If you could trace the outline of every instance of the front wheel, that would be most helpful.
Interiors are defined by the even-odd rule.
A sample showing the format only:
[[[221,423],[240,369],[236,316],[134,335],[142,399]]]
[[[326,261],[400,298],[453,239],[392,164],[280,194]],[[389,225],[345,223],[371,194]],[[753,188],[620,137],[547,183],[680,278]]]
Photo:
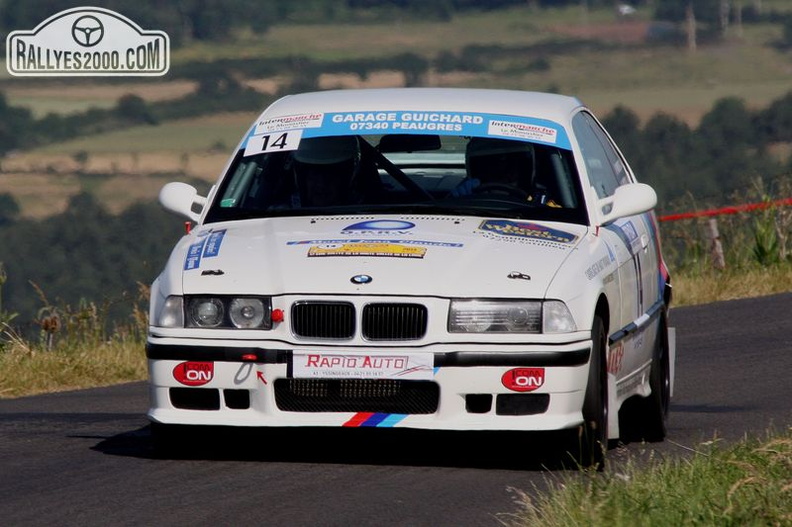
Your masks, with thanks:
[[[628,441],[636,441],[659,442],[665,439],[667,432],[667,422],[670,403],[670,363],[668,343],[668,331],[666,315],[662,314],[659,321],[650,370],[650,384],[651,392],[648,397],[634,397],[626,401],[620,413],[620,429],[623,429],[623,438]]]
[[[608,419],[608,390],[605,354],[607,347],[606,334],[603,321],[599,316],[595,316],[592,327],[592,346],[588,379],[582,411],[583,417],[583,422],[575,432],[576,444],[574,450],[575,460],[580,466],[588,468],[593,467],[600,471],[604,469],[605,454],[608,443],[607,423]]]

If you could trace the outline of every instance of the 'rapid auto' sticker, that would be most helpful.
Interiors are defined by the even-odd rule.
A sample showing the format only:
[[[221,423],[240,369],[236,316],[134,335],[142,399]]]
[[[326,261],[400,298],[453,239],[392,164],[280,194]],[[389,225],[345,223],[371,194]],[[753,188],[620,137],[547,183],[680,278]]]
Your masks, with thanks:
[[[362,354],[351,353],[293,351],[293,374],[295,378],[365,378],[388,379],[428,380],[433,378],[434,374],[433,364],[434,356],[430,353]]]

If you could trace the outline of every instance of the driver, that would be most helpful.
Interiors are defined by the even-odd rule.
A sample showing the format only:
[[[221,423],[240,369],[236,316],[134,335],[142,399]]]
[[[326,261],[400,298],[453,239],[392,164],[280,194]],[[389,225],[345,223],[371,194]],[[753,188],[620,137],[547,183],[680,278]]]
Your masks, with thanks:
[[[466,147],[466,160],[467,178],[452,191],[451,195],[455,197],[488,192],[521,196],[526,201],[539,203],[557,207],[558,205],[547,199],[545,194],[535,187],[535,166],[533,145],[527,142],[487,137],[472,137]]]
[[[319,207],[353,203],[355,199],[352,183],[356,176],[360,165],[360,148],[356,136],[333,136],[302,139],[294,155],[294,167],[295,179],[298,191],[292,198],[292,207]]]

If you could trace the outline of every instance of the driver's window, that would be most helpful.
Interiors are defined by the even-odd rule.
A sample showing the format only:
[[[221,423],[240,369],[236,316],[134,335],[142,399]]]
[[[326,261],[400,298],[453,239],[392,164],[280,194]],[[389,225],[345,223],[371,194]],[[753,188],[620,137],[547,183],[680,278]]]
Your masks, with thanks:
[[[585,163],[591,185],[594,187],[599,198],[603,198],[614,194],[617,187],[629,182],[629,177],[626,171],[626,167],[606,136],[592,116],[582,111],[574,117],[572,123]]]

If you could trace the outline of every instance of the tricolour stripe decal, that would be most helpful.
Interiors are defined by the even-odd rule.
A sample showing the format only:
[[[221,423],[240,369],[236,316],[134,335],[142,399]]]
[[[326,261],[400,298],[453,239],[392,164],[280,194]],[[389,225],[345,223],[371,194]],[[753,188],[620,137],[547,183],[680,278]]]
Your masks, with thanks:
[[[362,412],[356,414],[341,426],[348,427],[393,427],[408,416],[405,414],[396,414],[378,413]]]

